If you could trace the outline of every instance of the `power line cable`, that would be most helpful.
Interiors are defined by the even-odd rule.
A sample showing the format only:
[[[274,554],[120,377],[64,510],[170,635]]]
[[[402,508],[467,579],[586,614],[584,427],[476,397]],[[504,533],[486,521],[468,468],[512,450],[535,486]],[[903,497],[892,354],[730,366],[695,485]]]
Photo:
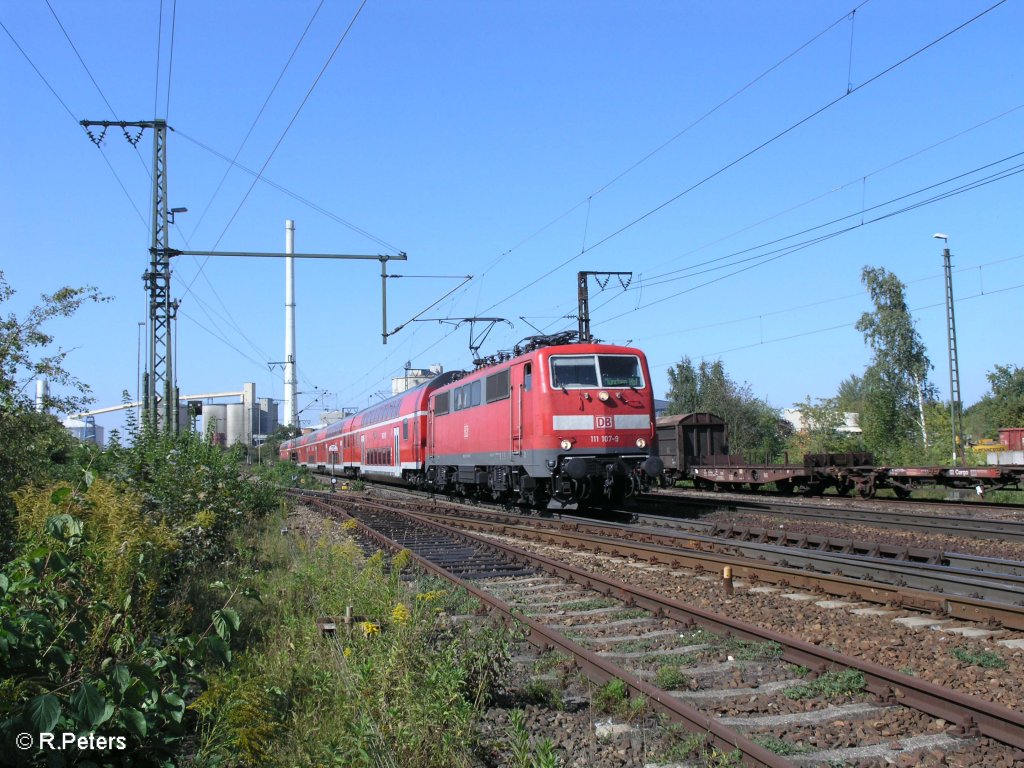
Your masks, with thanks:
[[[853,321],[836,325],[800,332],[786,336],[762,341],[755,343],[734,347],[716,352],[701,354],[701,359],[760,346],[786,341],[827,332],[839,329],[854,327],[857,321]],[[1007,286],[992,291],[979,293],[954,299],[954,305],[967,301],[1019,289],[1024,288],[1024,283]],[[936,302],[909,309],[912,313],[946,306],[944,302]],[[655,367],[673,364],[657,363]]]
[[[292,117],[264,162],[261,168],[256,174],[251,184],[214,244],[213,250],[215,250],[242,208],[276,152],[282,143],[318,84],[339,49],[344,42],[366,4],[367,0],[363,0],[339,39],[336,45],[319,72]],[[186,292],[191,288],[198,276],[202,274],[210,258],[208,255],[200,262],[196,274],[186,288]]]
[[[623,178],[719,111],[837,26],[870,1],[864,0],[850,12],[846,13],[784,56],[744,85],[701,115],[669,138],[602,185],[598,189],[498,256],[481,271],[480,278],[484,277],[489,271],[507,256],[527,242],[561,221],[584,205],[589,206],[593,198],[605,191]]]
[[[673,275],[677,275],[758,249],[777,244],[856,217],[868,212],[878,210],[928,191],[967,177],[1017,158],[1024,156],[1024,151],[1009,155],[997,160],[893,198],[869,207],[861,209],[831,220],[767,242],[718,257],[660,274],[656,274],[645,282],[645,288],[676,281],[687,276],[669,277]]]
[[[600,325],[664,302],[756,267],[769,263],[796,252],[855,230],[976,189],[998,181],[1001,181],[1024,172],[1024,163],[988,176],[907,206],[817,237],[777,249],[697,272],[693,276],[732,267],[742,263],[749,263],[742,268],[735,271],[647,303],[631,310],[593,324]],[[894,201],[906,199],[906,195],[894,199]],[[960,176],[952,177],[953,180],[963,178]],[[933,188],[937,185],[931,185],[924,190]]]
[[[169,113],[171,94],[171,88],[173,80],[173,66],[175,46],[176,20],[176,8],[177,0],[172,0],[171,23],[171,32],[169,48],[170,48],[168,64],[167,82],[165,108],[165,120],[169,120]]]
[[[218,186],[203,212],[204,218],[232,167],[237,167],[237,159],[264,112],[279,84],[312,25],[323,4],[321,0],[305,28],[277,79],[272,87],[245,137],[238,148]],[[350,23],[297,110],[265,162],[261,171],[254,174],[254,180],[214,246],[220,242],[234,218],[241,209],[256,183],[261,180],[262,172],[267,166],[303,107],[350,30],[362,9],[361,5]],[[190,292],[197,278],[202,275],[212,290],[227,314],[233,327],[258,354],[267,357],[267,353],[260,349],[244,332],[205,275],[204,268],[210,257],[206,257],[199,264],[195,274],[185,287],[185,295]]]
[[[160,0],[158,7],[158,18],[156,48],[156,58],[154,72],[154,88],[153,109],[152,113],[155,119],[158,113],[158,106],[160,75],[161,52],[162,40],[163,12],[163,0]]]
[[[1018,165],[934,196],[869,220],[859,222],[845,228],[771,251],[760,253],[738,260],[699,271],[684,277],[691,277],[733,267],[743,263],[747,266],[645,304],[640,304],[628,311],[593,323],[594,327],[602,325],[683,295],[742,273],[863,227],[978,188],[1016,175],[1024,171],[1024,163]],[[875,208],[882,207],[975,173],[1024,154],[1018,153],[1001,160],[952,177],[942,182],[924,187],[914,192],[896,198]],[[613,301],[622,294],[614,294],[610,300],[594,308],[595,312]],[[742,254],[765,246],[756,246],[736,253]],[[781,238],[765,245],[773,245],[790,238]],[[852,214],[829,223],[834,223],[856,215]],[[820,228],[820,226],[805,230],[801,234]],[[725,257],[703,263],[708,265]],[[564,315],[559,319],[569,319]],[[556,323],[549,323],[548,328]]]
[[[258,361],[251,357],[234,345],[225,337],[215,332],[198,320],[179,308],[178,314],[184,317],[193,323],[201,329],[236,352],[242,357],[255,365],[262,370],[265,369],[265,361]]]
[[[176,135],[185,139],[243,172],[255,177],[259,183],[266,184],[311,209],[363,236],[390,251],[397,253],[400,249],[384,240],[348,221],[336,214],[276,182],[239,163],[195,138],[180,130],[175,130]]]
[[[550,276],[585,254],[597,248],[623,233],[760,151],[764,149],[844,100],[897,69],[962,29],[970,25],[1006,2],[1008,0],[1000,0],[996,3],[949,31],[943,34],[834,99],[822,106],[695,183],[602,238],[587,248],[563,261],[534,280],[484,310],[488,312]]]
[[[230,162],[216,189],[208,201],[192,233],[194,235],[226,180],[227,176],[263,114],[279,84],[312,25],[323,4],[321,0],[301,35],[292,52],[250,126],[249,130],[236,151],[234,159]],[[203,269],[200,265],[191,279],[184,285],[183,296],[190,294],[204,306],[204,310],[211,321],[216,322],[205,307],[205,304],[192,289],[196,279],[201,276],[224,311],[226,317],[217,313],[258,355],[266,359],[269,355],[249,337],[235,318],[215,287],[207,277]],[[172,28],[172,62],[173,60],[173,26]],[[170,85],[170,74],[168,80],[168,92]],[[168,112],[169,110],[169,91],[168,93]]]
[[[88,130],[81,126],[79,121],[65,101],[58,93],[36,65],[28,54],[5,25],[0,21],[0,26],[4,31],[29,65],[75,123],[88,135]],[[137,215],[144,228],[148,231],[150,224],[143,215],[107,156],[101,149],[101,156]]]
[[[753,223],[744,226],[730,233],[679,254],[667,261],[653,267],[675,262],[682,258],[692,255],[722,242],[829,196],[843,191],[855,184],[864,184],[867,180],[924,154],[934,149],[1008,116],[1024,108],[1024,104],[1020,104],[904,156],[848,182],[830,187],[827,191],[820,193]],[[862,200],[861,212],[867,211]]]
[[[204,220],[214,201],[220,192],[228,176],[233,168],[238,167],[237,160],[259,122],[278,87],[300,48],[322,7],[325,0],[321,0],[314,11],[274,83],[270,89],[264,101],[231,159],[224,158],[228,164],[217,186],[207,202],[192,231],[193,236]]]
[[[52,6],[49,0],[45,0],[46,4],[65,37],[86,73],[116,121],[121,119],[117,117],[117,113],[108,100],[90,70]]]
[[[645,339],[663,338],[668,337],[748,322],[752,320],[776,316],[827,305],[833,305],[839,302],[863,297],[865,293],[861,290],[854,293],[831,297],[812,302],[790,306],[740,317],[736,317],[711,323],[675,329],[657,334],[645,334]],[[1016,260],[1024,259],[1024,254],[953,269],[955,274],[962,274]],[[906,286],[942,279],[937,274],[905,281]]]
[[[362,1],[338,41],[297,108],[258,172],[256,177],[245,194],[214,244],[212,249],[216,249],[247,200],[256,184],[280,147],[343,43],[347,37],[366,4],[367,0]]]

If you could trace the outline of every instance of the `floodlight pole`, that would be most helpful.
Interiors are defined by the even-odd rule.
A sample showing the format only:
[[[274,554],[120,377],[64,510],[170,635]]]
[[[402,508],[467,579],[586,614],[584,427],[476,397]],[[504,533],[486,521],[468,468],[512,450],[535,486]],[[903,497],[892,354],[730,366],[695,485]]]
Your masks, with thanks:
[[[943,252],[945,281],[947,330],[950,374],[950,407],[952,442],[952,454],[953,466],[959,466],[962,453],[962,435],[960,391],[957,345],[954,306],[950,249],[946,247]]]

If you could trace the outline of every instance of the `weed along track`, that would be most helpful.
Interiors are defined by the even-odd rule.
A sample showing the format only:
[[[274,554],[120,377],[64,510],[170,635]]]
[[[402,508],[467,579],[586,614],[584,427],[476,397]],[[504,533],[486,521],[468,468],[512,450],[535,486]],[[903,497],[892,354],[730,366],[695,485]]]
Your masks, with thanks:
[[[983,765],[1009,768],[1024,757],[1024,716],[1008,708],[806,642],[683,603],[596,572],[388,507],[385,502],[347,496],[303,499],[328,515],[355,518],[360,535],[391,551],[407,549],[421,568],[461,585],[538,649],[521,657],[531,698],[545,707],[532,707],[529,723],[520,717],[504,747],[523,747],[523,729],[552,739],[563,765],[657,765],[684,762],[688,765]],[[492,765],[508,765],[499,749]]]

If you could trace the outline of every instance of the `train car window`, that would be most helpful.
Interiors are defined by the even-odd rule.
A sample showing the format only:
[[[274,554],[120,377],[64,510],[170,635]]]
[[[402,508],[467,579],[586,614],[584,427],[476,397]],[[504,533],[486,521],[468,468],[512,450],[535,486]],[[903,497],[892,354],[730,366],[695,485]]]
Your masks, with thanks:
[[[437,416],[444,415],[449,413],[450,398],[450,394],[448,391],[443,393],[438,393],[434,398],[434,415]]]
[[[403,419],[402,426],[402,430],[403,440],[409,440],[409,430],[408,419]]]
[[[523,387],[525,391],[530,391],[532,387],[532,363],[528,363],[524,365],[523,380]]]
[[[597,360],[600,371],[602,386],[607,387],[623,387],[640,388],[644,385],[639,360],[636,356],[612,355],[600,355]]]
[[[573,356],[571,357],[552,357],[550,361],[552,386],[556,388],[573,388],[598,387],[598,377],[594,356]]]
[[[467,386],[469,398],[466,407],[479,406],[481,401],[481,383],[478,379]]]
[[[488,376],[485,380],[485,397],[487,404],[511,397],[510,396],[510,375],[509,368]]]

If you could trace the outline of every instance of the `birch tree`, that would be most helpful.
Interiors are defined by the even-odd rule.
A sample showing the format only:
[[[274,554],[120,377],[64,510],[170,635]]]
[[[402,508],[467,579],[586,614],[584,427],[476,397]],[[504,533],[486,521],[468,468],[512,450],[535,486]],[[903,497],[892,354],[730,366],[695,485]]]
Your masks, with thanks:
[[[905,300],[905,286],[897,277],[883,268],[863,267],[862,280],[872,300],[874,311],[863,313],[856,325],[874,354],[863,378],[865,391],[862,423],[866,444],[887,461],[908,455],[907,449],[916,443],[919,434],[921,448],[928,448],[928,437],[925,415],[927,403],[935,398],[935,388],[928,380],[928,374],[932,367]],[[920,453],[912,450],[908,454]]]

